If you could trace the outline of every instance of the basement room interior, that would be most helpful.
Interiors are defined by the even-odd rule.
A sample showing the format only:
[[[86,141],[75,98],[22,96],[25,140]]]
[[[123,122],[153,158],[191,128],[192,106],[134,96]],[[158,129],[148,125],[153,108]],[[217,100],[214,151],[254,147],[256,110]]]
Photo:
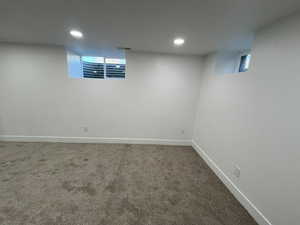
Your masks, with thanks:
[[[300,0],[295,0],[196,0],[177,1],[113,0],[18,1],[14,0],[0,0],[0,225],[299,225],[300,175],[300,77],[299,73],[300,51]]]

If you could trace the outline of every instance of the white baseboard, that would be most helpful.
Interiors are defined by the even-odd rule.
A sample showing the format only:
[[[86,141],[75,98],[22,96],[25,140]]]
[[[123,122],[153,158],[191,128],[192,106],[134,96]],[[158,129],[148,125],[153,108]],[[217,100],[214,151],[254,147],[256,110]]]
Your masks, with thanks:
[[[168,145],[172,145],[191,146],[191,140],[166,139],[143,138],[115,138],[93,137],[69,137],[47,136],[24,136],[4,135],[0,135],[0,141],[5,141],[28,142],[52,142],[75,143],[111,143],[134,144],[149,144]]]
[[[195,150],[214,172],[230,191],[235,197],[244,207],[249,213],[256,221],[259,225],[272,225],[271,223],[245,195],[239,189],[230,179],[217,165],[207,154],[193,139],[192,141],[192,146]]]

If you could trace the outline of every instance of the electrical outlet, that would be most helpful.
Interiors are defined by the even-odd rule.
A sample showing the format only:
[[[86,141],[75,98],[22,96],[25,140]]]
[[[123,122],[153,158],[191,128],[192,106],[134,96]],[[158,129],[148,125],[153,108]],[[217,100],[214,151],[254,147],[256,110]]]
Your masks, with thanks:
[[[89,128],[88,130],[88,127],[82,127],[80,128],[84,131],[82,132],[88,132]]]
[[[233,173],[233,174],[236,178],[240,178],[241,174],[241,171],[239,167],[238,166],[234,166]]]

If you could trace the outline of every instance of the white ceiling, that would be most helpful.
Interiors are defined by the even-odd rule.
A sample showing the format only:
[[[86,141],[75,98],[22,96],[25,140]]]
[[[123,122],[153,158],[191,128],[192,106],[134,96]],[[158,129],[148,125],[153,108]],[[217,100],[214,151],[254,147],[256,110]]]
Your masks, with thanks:
[[[184,54],[204,54],[223,48],[245,49],[250,47],[252,38],[251,32],[280,18],[294,12],[300,8],[300,0],[294,0],[184,0],[82,0],[0,0],[0,41],[64,45],[84,54],[98,54],[101,50],[119,46],[132,48],[132,50]],[[81,29],[85,36],[83,40],[73,40],[67,32],[72,28]],[[172,39],[178,36],[186,38],[186,45],[180,47],[173,47]]]

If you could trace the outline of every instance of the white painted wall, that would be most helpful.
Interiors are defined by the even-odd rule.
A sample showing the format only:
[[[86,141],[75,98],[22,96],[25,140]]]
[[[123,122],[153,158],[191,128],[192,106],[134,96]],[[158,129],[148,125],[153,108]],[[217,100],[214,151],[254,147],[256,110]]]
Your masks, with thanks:
[[[300,171],[300,106],[299,102],[300,92],[300,28],[300,15],[288,18],[261,31],[257,35],[252,52],[252,60],[249,72],[237,74],[228,74],[216,73],[216,55],[211,55],[206,58],[203,75],[201,83],[194,137],[194,140],[240,190],[265,216],[274,225],[298,225],[300,220],[299,208],[300,196],[300,181],[299,177]],[[235,164],[241,168],[241,177],[238,179],[232,174]]]
[[[239,63],[241,55],[241,52],[239,51],[224,51],[215,54],[215,73],[220,74],[231,74],[238,73],[239,71]]]
[[[66,54],[64,49],[55,47],[0,44],[0,135],[21,136],[90,137],[121,138],[143,138],[181,140],[190,140],[192,136],[192,130],[196,108],[196,103],[198,96],[199,82],[202,59],[198,57],[152,54],[129,52],[127,56],[127,72],[125,80],[74,79],[69,77],[67,73]],[[89,131],[85,133],[83,127],[88,127]]]
[[[81,57],[73,52],[71,51],[67,51],[67,58],[68,74],[70,77],[77,78],[83,78],[83,70],[81,61]]]

